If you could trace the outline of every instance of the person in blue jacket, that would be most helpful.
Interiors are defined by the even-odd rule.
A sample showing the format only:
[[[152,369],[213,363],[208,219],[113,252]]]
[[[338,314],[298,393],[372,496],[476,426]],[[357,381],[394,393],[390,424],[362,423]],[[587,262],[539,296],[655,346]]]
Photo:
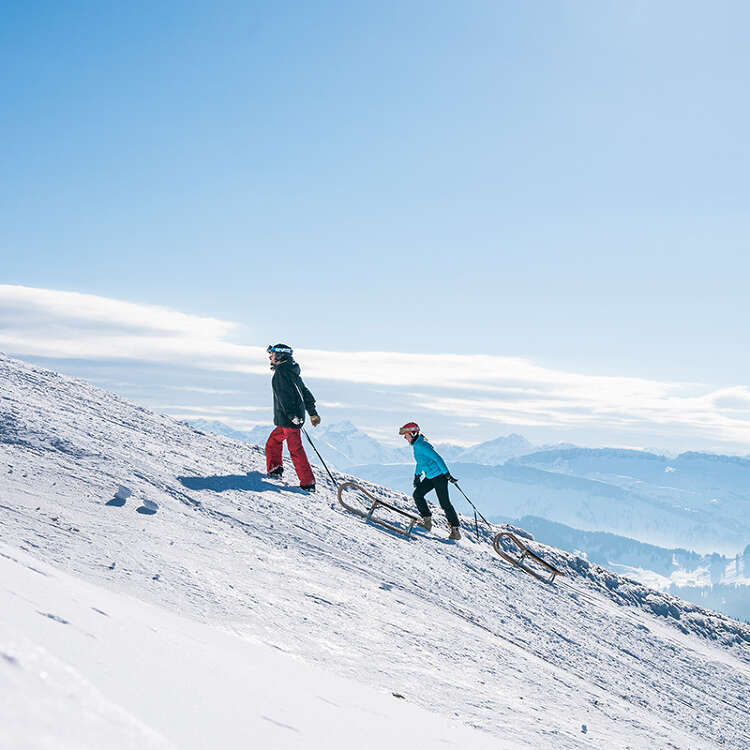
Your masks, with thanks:
[[[444,461],[422,434],[418,425],[414,422],[409,422],[401,427],[399,431],[412,446],[416,463],[413,496],[422,520],[422,524],[427,531],[432,529],[432,519],[431,512],[425,498],[426,493],[434,489],[451,528],[449,539],[457,540],[461,538],[460,525],[457,514],[450,501],[448,489],[448,481],[453,483],[457,481],[450,473]]]

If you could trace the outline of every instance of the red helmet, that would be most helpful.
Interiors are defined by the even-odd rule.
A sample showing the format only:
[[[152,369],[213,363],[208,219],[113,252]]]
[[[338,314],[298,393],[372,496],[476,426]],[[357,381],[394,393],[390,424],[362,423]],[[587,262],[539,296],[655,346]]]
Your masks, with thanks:
[[[402,435],[407,434],[416,437],[420,433],[420,429],[418,424],[414,422],[408,422],[399,429],[399,434]]]

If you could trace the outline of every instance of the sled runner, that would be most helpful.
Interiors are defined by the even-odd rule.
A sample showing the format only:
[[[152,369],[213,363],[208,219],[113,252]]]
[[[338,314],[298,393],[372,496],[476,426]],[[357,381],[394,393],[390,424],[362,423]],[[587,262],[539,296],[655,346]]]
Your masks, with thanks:
[[[417,516],[407,512],[383,500],[377,498],[358,484],[354,482],[346,482],[338,486],[337,495],[340,504],[348,511],[389,529],[409,539],[414,524],[419,524],[421,519]],[[347,489],[353,489],[363,494],[371,503],[370,507],[366,510],[347,504],[343,499],[343,492]],[[409,525],[405,528],[401,527],[382,519],[374,517],[374,512],[379,506],[404,516]]]
[[[498,555],[507,561],[523,570],[532,576],[546,583],[552,583],[557,575],[564,575],[560,571],[526,547],[513,533],[505,531],[506,532],[500,532],[493,538],[493,546]],[[516,559],[506,552],[501,546],[501,537],[508,537],[521,551],[521,556]],[[547,569],[551,574],[549,579],[544,578],[540,573],[534,570],[523,562],[527,559],[532,560]]]

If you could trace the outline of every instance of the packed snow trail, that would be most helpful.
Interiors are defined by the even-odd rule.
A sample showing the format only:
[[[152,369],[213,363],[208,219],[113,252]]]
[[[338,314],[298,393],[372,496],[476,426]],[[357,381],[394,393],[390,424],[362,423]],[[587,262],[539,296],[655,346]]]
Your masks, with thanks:
[[[750,746],[750,627],[651,590],[551,548],[533,547],[567,576],[548,587],[502,561],[493,551],[487,531],[477,544],[465,518],[465,539],[457,544],[446,542],[447,529],[437,511],[435,531],[407,540],[343,511],[324,469],[315,467],[318,491],[314,496],[266,478],[262,449],[200,432],[166,417],[157,415],[87,384],[0,356],[0,517],[3,543],[82,579],[219,628],[247,640],[269,644],[338,675],[405,698],[406,702],[460,721],[521,748],[744,748]],[[364,482],[373,493],[413,511],[403,496]],[[122,506],[107,505],[121,485],[134,491]],[[155,514],[138,512],[147,500],[157,504]],[[286,477],[295,475],[286,461]]]

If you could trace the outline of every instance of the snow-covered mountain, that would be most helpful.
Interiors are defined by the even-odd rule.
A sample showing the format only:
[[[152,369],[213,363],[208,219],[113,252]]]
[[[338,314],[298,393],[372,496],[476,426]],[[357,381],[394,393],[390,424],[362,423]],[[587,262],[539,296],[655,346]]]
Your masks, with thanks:
[[[81,748],[138,747],[410,748],[450,745],[472,748],[742,748],[750,746],[750,627],[653,590],[555,548],[529,543],[566,575],[545,586],[500,559],[491,548],[489,531],[449,544],[439,511],[437,531],[406,540],[341,509],[325,471],[315,468],[319,491],[314,496],[264,477],[263,449],[199,431],[81,382],[0,356],[0,719],[0,746],[32,748],[58,745]],[[365,483],[375,493],[409,509],[412,502],[397,492]]]
[[[408,462],[411,458],[411,451],[404,441],[404,446],[394,447],[386,446],[357,428],[350,421],[346,420],[332,425],[321,424],[311,435],[316,446],[325,460],[329,455],[335,467],[343,469],[362,463],[372,463],[387,464]]]
[[[464,450],[452,459],[463,463],[474,463],[488,465],[497,465],[502,464],[510,458],[520,456],[534,451],[536,447],[522,436],[514,433],[507,436],[498,438],[472,446]]]
[[[632,495],[636,495],[679,515],[684,521],[677,526],[678,531],[685,527],[684,520],[695,519],[693,525],[698,534],[689,533],[674,539],[675,543],[667,546],[687,546],[698,551],[717,551],[732,554],[742,550],[750,539],[750,460],[737,457],[690,452],[672,458],[640,451],[575,448],[534,453],[508,461],[510,466],[534,468],[564,476],[578,477],[620,488]],[[617,531],[613,526],[598,528]],[[637,534],[642,541],[653,541]],[[706,532],[701,540],[701,528]]]
[[[188,423],[202,432],[221,435],[236,440],[253,444],[263,445],[274,426],[271,425],[262,425],[253,427],[251,430],[238,430],[218,420],[192,419]]]
[[[736,508],[739,515],[746,518],[750,513],[750,460],[739,457],[692,452],[683,453],[671,458],[647,452],[631,450],[575,448],[536,452],[515,458],[511,463],[601,481],[671,502],[687,502],[697,510],[715,510]]]
[[[717,554],[703,555],[681,548],[669,549],[643,543],[636,540],[604,532],[583,531],[538,517],[526,516],[513,522],[528,530],[540,541],[583,556],[590,561],[629,576],[651,587],[668,592],[686,600],[750,622],[750,543],[743,552],[730,557]]]
[[[397,447],[387,446],[356,427],[349,419],[329,425],[324,423],[310,433],[325,461],[342,470],[354,466],[379,464],[383,465],[408,463],[412,461],[412,452],[406,443]],[[445,442],[435,446],[446,460],[492,466],[504,464],[509,459],[537,452],[544,447],[532,444],[521,435],[515,433],[468,447]],[[258,426],[243,432],[217,420],[193,419],[188,422],[200,430],[255,444],[263,444],[273,428],[271,424]],[[564,446],[557,445],[556,450]]]
[[[481,443],[467,447],[452,444],[448,442],[442,442],[434,443],[435,447],[447,461],[457,461],[491,465],[498,465],[513,457],[519,456],[539,450],[539,446],[535,446],[520,435],[514,433],[507,436],[503,436]]]
[[[342,471],[353,465],[372,463],[382,464],[401,463],[411,460],[411,452],[406,444],[402,447],[394,448],[384,445],[356,427],[350,421],[347,420],[329,425],[323,423],[318,428],[306,427],[316,447],[327,464]],[[248,431],[238,431],[221,422],[213,420],[191,420],[190,424],[203,431],[222,435],[253,444],[264,445],[273,427],[272,425],[257,426]]]

